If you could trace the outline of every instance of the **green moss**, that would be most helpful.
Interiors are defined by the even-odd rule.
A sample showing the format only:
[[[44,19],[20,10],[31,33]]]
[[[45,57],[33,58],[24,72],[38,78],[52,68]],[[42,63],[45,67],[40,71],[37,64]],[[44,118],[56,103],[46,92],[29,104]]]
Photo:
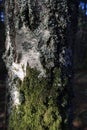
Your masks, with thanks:
[[[39,73],[37,70],[33,69],[32,69],[28,67],[27,70],[27,74],[23,82],[19,85],[19,89],[20,93],[22,93],[24,97],[23,99],[24,99],[20,106],[18,108],[14,108],[10,116],[9,121],[9,130],[62,130],[61,125],[62,121],[62,117],[59,109],[57,100],[60,95],[61,91],[63,91],[63,87],[61,86],[60,71],[58,68],[56,68],[53,70],[52,77],[53,75],[52,81],[49,81],[48,78],[38,78]],[[66,85],[66,82],[65,83]],[[63,104],[63,101],[62,102]]]

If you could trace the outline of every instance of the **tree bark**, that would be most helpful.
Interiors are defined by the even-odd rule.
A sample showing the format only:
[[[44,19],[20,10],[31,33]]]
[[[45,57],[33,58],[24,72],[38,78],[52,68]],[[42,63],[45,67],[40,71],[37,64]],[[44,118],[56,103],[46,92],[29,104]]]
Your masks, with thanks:
[[[71,3],[67,0],[63,0],[59,1],[55,0],[34,0],[10,1],[5,1],[6,7],[6,29],[7,34],[6,43],[6,51],[4,57],[8,70],[9,77],[8,78],[8,95],[10,95],[9,103],[10,105],[9,109],[11,110],[9,116],[9,124],[8,126],[9,130],[50,130],[68,130],[69,125],[71,128],[71,120],[72,122],[71,116],[72,110],[71,101],[73,96],[72,87],[72,59],[73,29],[72,24],[74,20],[71,19],[72,15],[69,11],[72,5],[71,11],[76,11],[76,3],[72,1]]]

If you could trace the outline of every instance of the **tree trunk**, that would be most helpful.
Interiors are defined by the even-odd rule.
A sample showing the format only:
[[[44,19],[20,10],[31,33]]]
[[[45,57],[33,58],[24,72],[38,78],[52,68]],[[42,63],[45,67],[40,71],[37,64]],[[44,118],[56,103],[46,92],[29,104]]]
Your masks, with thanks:
[[[8,69],[8,92],[9,100],[8,104],[9,112],[9,124],[8,126],[9,130],[64,130],[68,130],[68,126],[71,126],[71,121],[72,107],[71,103],[72,97],[72,67],[72,51],[73,29],[72,11],[70,14],[69,10],[76,11],[76,3],[72,1],[64,0],[59,1],[55,0],[34,0],[10,1],[5,1],[6,9],[6,51],[4,57],[5,62]]]

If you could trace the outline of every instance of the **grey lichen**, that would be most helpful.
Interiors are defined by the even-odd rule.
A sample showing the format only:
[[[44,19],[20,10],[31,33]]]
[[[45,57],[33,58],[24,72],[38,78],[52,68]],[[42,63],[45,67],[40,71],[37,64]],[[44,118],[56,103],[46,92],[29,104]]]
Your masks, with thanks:
[[[7,37],[6,45],[5,62],[7,66],[9,75],[8,79],[9,83],[8,90],[10,91],[10,95],[12,98],[12,93],[14,90],[14,86],[16,87],[17,93],[20,96],[17,98],[20,103],[17,107],[13,106],[13,101],[11,105],[12,109],[11,114],[9,118],[9,130],[48,130],[65,130],[67,126],[68,115],[69,99],[72,98],[68,96],[72,93],[70,93],[70,85],[67,84],[71,81],[72,75],[71,71],[72,62],[70,56],[68,56],[68,60],[66,57],[71,53],[66,54],[67,52],[67,47],[69,50],[69,45],[71,45],[69,38],[71,38],[69,34],[69,37],[67,37],[69,33],[71,25],[70,16],[68,5],[69,1],[67,0],[38,0],[23,0],[11,1],[12,0],[4,2],[6,3],[6,28],[8,33],[6,33]],[[14,82],[15,77],[21,80],[20,86]],[[67,60],[70,61],[66,67],[65,65]],[[64,50],[64,55],[61,54]],[[70,73],[70,78],[69,75],[69,71]],[[70,65],[71,62],[71,66]]]

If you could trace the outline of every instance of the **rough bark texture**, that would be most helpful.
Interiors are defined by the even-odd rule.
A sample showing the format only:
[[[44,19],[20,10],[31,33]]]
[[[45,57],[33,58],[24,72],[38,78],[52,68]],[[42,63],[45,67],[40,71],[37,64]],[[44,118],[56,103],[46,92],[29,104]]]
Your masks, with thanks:
[[[16,0],[8,0],[5,2],[6,6],[6,25],[7,31],[6,29],[7,34],[6,43],[6,52],[4,56],[4,59],[6,63],[8,70],[9,77],[8,78],[8,91],[9,101],[11,112],[10,110],[9,125],[9,130],[63,130],[68,129],[68,118],[71,122],[70,114],[71,116],[71,110],[72,88],[71,86],[72,82],[72,43],[73,37],[69,34],[73,34],[72,25],[72,19],[71,15],[73,14],[69,12],[70,8],[72,13],[75,9],[76,3],[72,1],[70,2],[67,0]]]

